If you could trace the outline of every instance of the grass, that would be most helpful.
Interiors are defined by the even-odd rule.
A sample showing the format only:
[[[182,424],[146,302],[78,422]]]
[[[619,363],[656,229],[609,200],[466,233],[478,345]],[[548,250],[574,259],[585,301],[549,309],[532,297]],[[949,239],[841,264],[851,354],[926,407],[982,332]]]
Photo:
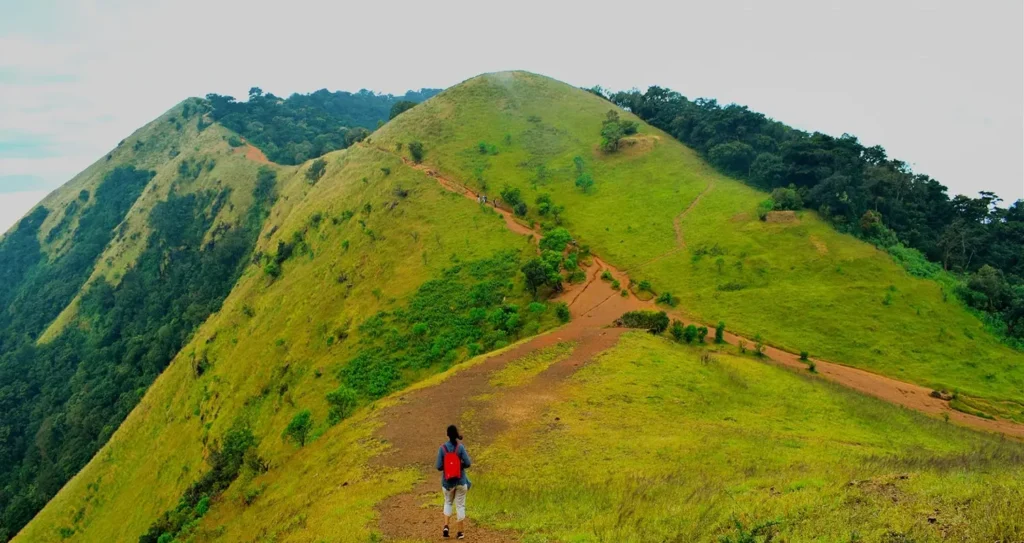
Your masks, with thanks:
[[[565,359],[571,354],[576,345],[574,342],[561,342],[556,345],[542,349],[509,363],[504,367],[492,374],[489,381],[491,386],[497,388],[514,387],[523,385],[555,363]]]
[[[638,144],[611,155],[597,151],[601,121],[613,105],[600,97],[525,71],[476,76],[400,116],[373,135],[373,144],[392,151],[408,141],[423,141],[426,164],[494,197],[506,185],[519,189],[530,208],[526,219],[552,224],[552,217],[539,215],[534,202],[539,195],[549,195],[554,205],[564,205],[563,222],[577,241],[629,274],[634,281],[649,280],[655,292],[644,297],[670,292],[679,299],[679,309],[709,324],[724,319],[732,330],[750,337],[761,333],[768,343],[796,352],[808,350],[825,359],[863,368],[899,379],[993,401],[1024,402],[1024,355],[1001,343],[937,281],[912,276],[888,254],[847,235],[839,234],[811,211],[800,212],[797,222],[781,223],[758,221],[755,208],[767,195],[715,172],[691,150],[641,121]],[[587,195],[574,186],[576,155],[597,183]],[[678,246],[672,221],[707,190],[681,221],[684,250]],[[494,146],[498,154],[478,152],[479,141]],[[1006,415],[1024,421],[1018,409],[1006,409]]]
[[[719,352],[703,363],[700,356],[707,348],[688,348],[645,333],[631,333],[575,375],[564,398],[539,420],[510,431],[477,456],[478,470],[471,499],[471,514],[486,524],[522,532],[524,541],[623,541],[709,541],[738,536],[737,522],[747,530],[770,522],[779,541],[1019,541],[1024,535],[1019,503],[1024,497],[1024,446],[978,434],[840,389],[822,380]]]
[[[22,532],[19,541],[62,541],[60,529],[74,532],[70,540],[135,540],[161,512],[173,507],[184,489],[208,468],[204,462],[207,446],[236,424],[247,424],[261,441],[257,452],[273,466],[264,481],[270,494],[280,479],[285,498],[272,506],[281,511],[298,511],[323,488],[309,471],[326,471],[324,458],[336,458],[365,436],[345,424],[332,427],[327,423],[328,405],[324,396],[339,386],[339,374],[361,347],[361,323],[381,311],[399,312],[425,282],[462,263],[467,265],[503,251],[529,256],[534,250],[526,239],[508,231],[500,217],[466,199],[442,190],[435,182],[392,157],[364,146],[327,155],[327,173],[314,187],[306,182],[303,169],[282,170],[279,199],[262,233],[258,249],[269,256],[276,252],[279,240],[293,240],[300,231],[303,248],[281,264],[281,276],[275,280],[264,273],[262,264],[251,264],[219,312],[213,315],[157,381],[110,441]],[[309,442],[303,449],[279,437],[288,423],[301,409],[310,409],[314,423]],[[408,485],[408,473],[382,474],[371,494]],[[531,299],[519,282],[514,282],[505,300],[526,309]],[[219,519],[222,507],[236,507],[234,486],[223,500],[215,501],[206,519]],[[434,366],[403,376],[405,384],[434,374],[444,366]],[[551,308],[544,312],[538,331],[557,324]],[[208,370],[198,379],[193,372],[193,360],[205,360]],[[348,507],[343,495],[315,507]],[[360,542],[370,533],[346,526]],[[331,466],[339,477],[349,477],[347,467]],[[307,526],[317,525],[313,513],[305,513]],[[390,166],[391,174],[385,177],[380,166]],[[404,197],[396,196],[398,186],[409,193]],[[216,530],[206,520],[200,529]],[[373,515],[369,505],[358,514]],[[228,526],[223,534],[230,535],[237,528]],[[371,496],[359,503],[373,505]]]

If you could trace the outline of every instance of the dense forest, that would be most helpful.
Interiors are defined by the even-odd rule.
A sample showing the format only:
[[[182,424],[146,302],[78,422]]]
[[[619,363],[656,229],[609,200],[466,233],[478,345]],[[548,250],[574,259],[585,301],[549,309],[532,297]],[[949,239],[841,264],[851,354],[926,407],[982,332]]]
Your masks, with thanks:
[[[634,90],[605,95],[599,88],[593,90],[697,150],[720,171],[774,194],[765,209],[813,208],[842,231],[854,234],[890,251],[916,275],[933,276],[945,269],[959,278],[958,294],[968,305],[982,312],[983,317],[1011,343],[1021,347],[1024,337],[1024,201],[1019,200],[1004,208],[996,194],[982,191],[974,198],[960,195],[950,198],[946,187],[930,176],[913,172],[905,162],[888,157],[882,146],[865,147],[853,136],[845,134],[839,137],[799,131],[738,104],[722,105],[711,99],[690,100],[678,93],[654,85],[644,93]]]
[[[147,388],[188,340],[194,329],[221,305],[249,259],[259,231],[274,197],[276,178],[271,170],[261,170],[254,193],[255,201],[242,225],[218,229],[212,240],[203,241],[220,208],[226,204],[229,189],[193,194],[173,194],[153,208],[149,219],[151,231],[144,253],[115,287],[102,280],[91,284],[81,299],[77,320],[49,343],[36,344],[37,337],[88,278],[97,257],[118,230],[117,225],[154,173],[120,166],[107,175],[81,213],[69,251],[51,263],[41,251],[37,238],[40,226],[48,211],[40,205],[0,242],[0,298],[7,310],[0,317],[0,492],[0,541],[7,541],[95,454],[138,402]]]
[[[211,94],[205,96],[211,108],[210,116],[216,121],[240,134],[264,152],[270,160],[282,164],[295,165],[337,149],[342,149],[364,138],[381,123],[411,106],[437,94],[440,89],[424,89],[408,92],[403,96],[374,93],[365,89],[355,93],[339,91],[331,92],[324,89],[308,94],[294,94],[284,100],[253,86],[246,102],[237,102],[233,97]]]

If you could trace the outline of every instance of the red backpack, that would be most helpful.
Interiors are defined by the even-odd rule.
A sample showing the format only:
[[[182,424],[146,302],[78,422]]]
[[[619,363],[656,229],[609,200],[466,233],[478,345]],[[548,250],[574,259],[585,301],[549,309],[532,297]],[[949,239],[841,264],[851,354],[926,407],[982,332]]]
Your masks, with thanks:
[[[453,445],[454,450],[450,451],[447,450],[447,443],[441,447],[445,447],[445,453],[443,459],[443,471],[445,479],[450,480],[461,478],[462,467],[461,458],[458,454],[458,444]]]

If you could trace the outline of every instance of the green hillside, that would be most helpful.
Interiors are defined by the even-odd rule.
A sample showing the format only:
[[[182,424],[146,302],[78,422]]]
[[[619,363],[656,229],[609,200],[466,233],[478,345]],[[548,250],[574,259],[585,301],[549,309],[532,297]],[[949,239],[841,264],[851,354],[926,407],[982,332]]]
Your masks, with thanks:
[[[488,530],[512,530],[521,541],[662,541],[682,532],[675,519],[694,519],[688,541],[740,536],[735,527],[776,521],[787,540],[922,540],[1021,537],[1010,497],[1021,495],[1021,447],[888,406],[744,357],[730,347],[685,347],[616,329],[599,307],[641,307],[641,300],[670,294],[676,311],[777,346],[959,394],[957,406],[1024,421],[1024,355],[1007,347],[937,282],[913,277],[883,251],[835,230],[810,211],[757,218],[764,194],[717,173],[690,149],[641,121],[608,152],[601,137],[638,119],[594,94],[525,71],[476,76],[406,111],[351,146],[290,167],[274,164],[206,113],[210,102],[192,98],[147,126],[53,195],[0,242],[0,289],[0,301],[33,311],[8,311],[0,329],[0,456],[4,528],[25,525],[14,541],[124,541],[128,542],[421,540],[387,525],[390,500],[405,499],[406,513],[434,515],[434,487],[414,458],[429,457],[447,420],[431,420],[412,428],[428,442],[389,440],[385,432],[443,402],[470,432],[481,466],[471,514]],[[541,253],[515,222],[455,191],[455,183],[483,192],[550,234],[575,238],[580,247]],[[526,438],[570,468],[559,474],[539,456],[529,468],[551,476],[542,493],[517,483],[515,454]],[[636,437],[653,444],[635,456],[644,469],[615,473]],[[594,300],[561,328],[563,305],[586,293]],[[633,285],[598,280],[602,261],[629,274]],[[655,474],[653,486],[640,488],[636,473]],[[569,295],[551,288],[556,269]],[[432,393],[441,399],[424,405],[412,402]],[[938,529],[927,517],[940,509]]]
[[[605,153],[599,149],[601,125],[607,111],[617,108],[605,99],[525,71],[479,76],[447,91],[390,122],[373,137],[374,143],[389,149],[416,139],[425,145],[425,163],[496,198],[505,185],[521,189],[530,219],[549,223],[533,202],[543,193],[565,208],[561,218],[576,239],[612,264],[627,271],[633,281],[649,280],[656,293],[670,292],[680,298],[680,309],[709,324],[724,320],[730,328],[751,338],[759,334],[770,344],[939,389],[958,390],[985,411],[1024,421],[1024,356],[995,339],[978,320],[936,282],[912,277],[885,252],[850,236],[838,233],[811,211],[761,222],[756,208],[768,195],[718,174],[690,150],[658,130],[641,123],[639,132],[619,152]],[[587,194],[576,187],[574,157],[580,157],[596,184]],[[678,237],[672,220],[679,218]]]

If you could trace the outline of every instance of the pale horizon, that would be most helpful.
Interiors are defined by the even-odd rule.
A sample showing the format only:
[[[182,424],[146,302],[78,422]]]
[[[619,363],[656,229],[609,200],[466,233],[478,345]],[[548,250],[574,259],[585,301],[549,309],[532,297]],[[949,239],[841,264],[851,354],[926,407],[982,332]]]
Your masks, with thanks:
[[[213,92],[243,98],[252,85],[281,96],[318,90],[370,90],[398,94],[422,88],[445,88],[482,73],[521,68],[583,87],[596,85],[615,90],[662,85],[690,98],[705,97],[744,105],[803,131],[855,135],[866,145],[882,145],[890,154],[949,187],[949,195],[994,191],[1008,204],[1024,195],[1024,3],[995,1],[976,7],[950,2],[895,6],[882,2],[787,2],[767,7],[752,3],[645,6],[642,20],[616,16],[611,10],[550,3],[524,3],[513,13],[464,2],[423,10],[420,4],[399,3],[382,6],[323,4],[300,0],[289,5],[297,13],[319,13],[281,25],[274,3],[197,2],[50,1],[21,5],[13,0],[0,0],[0,50],[16,53],[0,59],[0,232],[4,232],[38,201],[113,148],[116,143],[185,98]],[[395,17],[396,9],[417,17]]]

